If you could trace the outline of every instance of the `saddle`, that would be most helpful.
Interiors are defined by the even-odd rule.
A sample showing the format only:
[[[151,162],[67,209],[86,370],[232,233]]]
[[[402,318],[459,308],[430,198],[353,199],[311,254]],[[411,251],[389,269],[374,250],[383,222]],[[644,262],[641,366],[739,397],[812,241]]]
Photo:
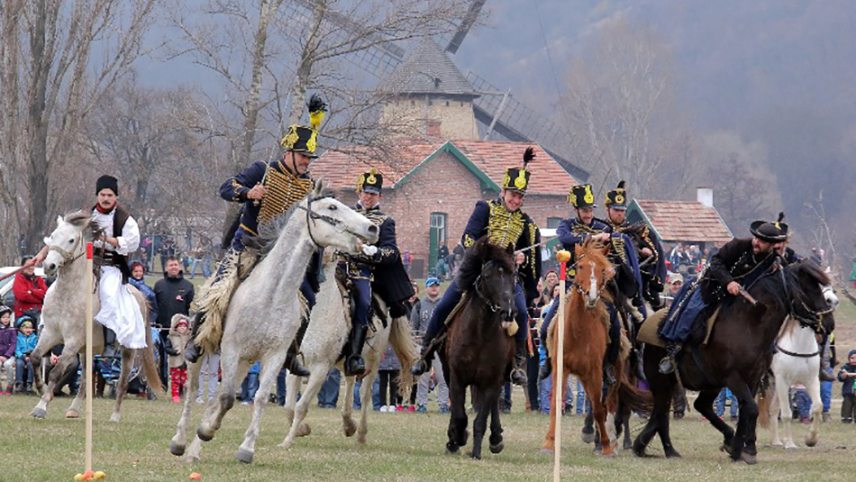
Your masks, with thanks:
[[[650,315],[642,324],[637,335],[637,341],[663,348],[667,345],[658,335],[658,329],[668,313],[668,308],[663,308]],[[703,346],[708,343],[714,325],[719,313],[721,306],[718,306],[711,316],[706,320],[705,325],[706,326],[705,333],[702,343]]]
[[[450,312],[449,316],[444,320],[444,324],[447,328],[450,326],[451,322],[464,305],[470,296],[470,291],[464,291],[460,300]],[[508,336],[513,337],[519,329],[519,327],[515,319],[511,321],[504,321],[501,323],[503,328],[507,331]]]

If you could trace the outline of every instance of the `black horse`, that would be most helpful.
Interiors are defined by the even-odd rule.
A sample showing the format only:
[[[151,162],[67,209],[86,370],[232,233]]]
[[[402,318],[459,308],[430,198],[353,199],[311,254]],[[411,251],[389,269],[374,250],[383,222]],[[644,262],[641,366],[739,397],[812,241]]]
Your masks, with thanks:
[[[450,406],[451,410],[446,449],[452,454],[467,443],[467,417],[465,403],[467,387],[473,387],[476,416],[474,423],[472,458],[480,460],[482,440],[486,431],[487,417],[491,416],[490,451],[498,454],[503,448],[498,402],[501,386],[508,377],[514,352],[514,340],[501,325],[505,321],[514,319],[514,292],[516,273],[513,257],[513,248],[504,249],[488,244],[484,237],[467,252],[460,268],[458,282],[461,289],[468,292],[466,299],[452,316],[445,344],[439,353],[450,392]]]
[[[733,460],[743,460],[750,464],[756,463],[756,424],[758,409],[754,397],[763,376],[769,368],[773,355],[772,346],[782,324],[788,316],[816,325],[818,329],[832,330],[834,323],[820,285],[829,285],[829,279],[816,263],[805,261],[774,270],[757,281],[748,291],[757,302],[753,304],[741,297],[729,297],[723,303],[707,344],[702,346],[690,343],[677,361],[677,369],[685,388],[701,392],[693,405],[724,437],[722,449],[728,452]],[[669,412],[673,391],[677,381],[675,373],[664,375],[658,372],[658,362],[666,354],[664,349],[649,345],[644,349],[644,368],[654,399],[654,410],[647,424],[634,442],[633,449],[636,456],[644,456],[646,447],[655,434],[659,434],[666,457],[680,457],[671,442],[669,432]],[[722,387],[728,387],[739,401],[739,419],[736,431],[714,414],[712,404]],[[705,326],[701,322],[689,339],[698,341],[704,337]]]

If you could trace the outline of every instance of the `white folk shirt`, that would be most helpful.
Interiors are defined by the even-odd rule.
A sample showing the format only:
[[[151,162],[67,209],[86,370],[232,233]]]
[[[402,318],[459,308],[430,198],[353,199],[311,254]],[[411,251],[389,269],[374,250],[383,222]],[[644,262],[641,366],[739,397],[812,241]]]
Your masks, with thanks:
[[[95,319],[104,326],[114,331],[118,341],[122,346],[133,349],[146,348],[145,325],[143,315],[136,300],[130,291],[130,285],[122,285],[122,273],[116,266],[102,266],[99,287],[100,309]],[[121,236],[117,237],[118,247],[99,241],[92,243],[97,247],[112,251],[125,256],[137,250],[140,242],[139,228],[136,222],[132,217],[128,217],[122,230]],[[93,209],[92,221],[103,230],[105,236],[113,237],[115,209],[105,215]]]

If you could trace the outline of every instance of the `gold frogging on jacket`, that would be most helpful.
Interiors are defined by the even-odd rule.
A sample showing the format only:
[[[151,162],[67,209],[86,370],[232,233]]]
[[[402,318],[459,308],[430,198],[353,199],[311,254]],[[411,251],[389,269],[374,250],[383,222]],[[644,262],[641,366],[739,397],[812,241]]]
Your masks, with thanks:
[[[260,225],[270,222],[288,210],[291,206],[300,201],[314,188],[312,179],[297,177],[288,171],[282,172],[274,168],[270,168],[264,182],[266,193],[262,200],[258,218]]]
[[[522,212],[518,210],[513,212],[508,211],[502,204],[493,201],[489,203],[489,218],[487,228],[487,236],[489,244],[505,248],[510,244],[516,244],[524,229],[524,216]],[[467,234],[465,241],[465,247],[470,247],[476,242]]]

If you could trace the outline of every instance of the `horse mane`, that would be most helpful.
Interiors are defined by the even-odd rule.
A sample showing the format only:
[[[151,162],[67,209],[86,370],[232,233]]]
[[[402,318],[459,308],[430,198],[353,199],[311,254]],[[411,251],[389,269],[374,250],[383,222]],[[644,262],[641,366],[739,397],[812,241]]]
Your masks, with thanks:
[[[820,284],[824,286],[829,286],[832,282],[828,275],[817,262],[809,259],[805,259],[791,265],[797,275],[804,275],[815,280]]]
[[[482,270],[483,264],[488,261],[493,261],[498,263],[510,271],[514,269],[514,261],[512,256],[503,248],[490,244],[487,239],[487,236],[483,236],[471,247],[466,251],[459,270],[457,279],[458,287],[462,290],[466,290],[472,287]]]
[[[82,209],[67,214],[63,217],[63,221],[69,224],[76,225],[83,225],[83,233],[85,241],[91,241],[98,238],[104,231],[94,223],[91,222],[92,216],[91,212]]]
[[[259,235],[244,238],[244,245],[257,249],[260,256],[259,261],[265,258],[271,251],[297,208],[306,198],[305,197],[294,204],[287,210],[273,219],[271,222],[259,226]]]

